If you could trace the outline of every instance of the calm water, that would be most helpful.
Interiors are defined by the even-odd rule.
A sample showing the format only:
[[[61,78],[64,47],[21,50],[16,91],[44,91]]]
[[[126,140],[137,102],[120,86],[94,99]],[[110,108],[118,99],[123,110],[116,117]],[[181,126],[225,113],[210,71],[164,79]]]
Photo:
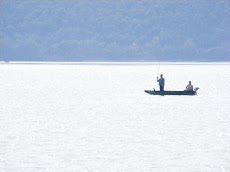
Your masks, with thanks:
[[[144,89],[158,88],[156,81],[159,66],[146,63],[132,65],[128,64],[110,63],[101,65],[88,63],[71,65],[47,64],[10,64],[0,64],[0,171],[106,171],[152,171],[161,172],[166,171],[217,172],[230,171],[230,63],[217,64],[213,63],[199,63],[185,64],[165,63],[160,66],[160,73],[163,73],[166,81],[166,90],[184,90],[190,79],[195,87],[200,87],[197,96],[152,96],[144,93]]]

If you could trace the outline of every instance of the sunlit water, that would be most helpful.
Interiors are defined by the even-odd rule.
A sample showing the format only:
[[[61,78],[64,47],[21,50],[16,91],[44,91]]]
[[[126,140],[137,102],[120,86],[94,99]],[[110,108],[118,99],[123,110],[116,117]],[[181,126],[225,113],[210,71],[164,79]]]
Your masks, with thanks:
[[[230,64],[200,63],[184,64],[166,63],[161,65],[148,63],[122,64],[117,63],[105,64],[75,64],[71,65],[47,64],[7,64],[1,63],[0,69],[0,171],[106,171],[152,171],[161,172],[166,171],[217,172],[230,171]],[[159,89],[156,80],[157,72],[163,73],[166,81],[165,90],[184,90],[190,79],[193,85],[200,88],[197,96],[153,96],[144,93],[144,89]]]

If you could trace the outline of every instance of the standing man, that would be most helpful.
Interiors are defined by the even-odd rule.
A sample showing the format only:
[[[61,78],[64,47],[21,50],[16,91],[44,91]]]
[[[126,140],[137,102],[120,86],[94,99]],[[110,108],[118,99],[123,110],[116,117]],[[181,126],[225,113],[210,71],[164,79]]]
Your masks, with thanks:
[[[160,75],[161,78],[159,80],[157,76],[157,82],[159,82],[160,90],[160,91],[164,91],[165,79],[163,78],[163,74]]]

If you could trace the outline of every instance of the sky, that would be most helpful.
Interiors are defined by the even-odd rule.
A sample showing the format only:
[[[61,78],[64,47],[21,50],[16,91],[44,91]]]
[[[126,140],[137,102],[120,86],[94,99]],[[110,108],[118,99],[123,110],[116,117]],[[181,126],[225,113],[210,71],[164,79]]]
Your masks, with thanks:
[[[154,0],[138,1],[102,1],[58,0],[54,1],[40,0],[0,0],[0,60],[19,61],[230,61],[230,1],[225,0],[179,1],[171,1],[167,0],[161,1]]]

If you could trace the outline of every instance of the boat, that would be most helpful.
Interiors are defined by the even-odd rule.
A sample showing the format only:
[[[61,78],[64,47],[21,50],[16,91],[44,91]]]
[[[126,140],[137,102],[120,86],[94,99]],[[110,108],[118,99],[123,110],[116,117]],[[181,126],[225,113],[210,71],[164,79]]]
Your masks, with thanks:
[[[198,87],[193,90],[195,91],[185,91],[187,90],[183,91],[155,91],[155,89],[153,90],[145,90],[145,92],[151,95],[163,95],[161,96],[166,95],[197,95],[197,90],[199,89]]]
[[[169,95],[197,95],[197,91],[199,88],[200,87],[196,87],[193,91],[193,89],[192,90],[176,91],[156,91],[153,87],[153,90],[143,90],[147,93],[151,95],[162,95],[160,96]],[[159,61],[158,71],[157,78],[157,82],[159,82],[158,75],[159,77],[160,62]],[[162,79],[163,74],[160,75],[161,77]],[[191,81],[188,82],[191,84]],[[193,86],[191,87],[193,88]],[[163,81],[164,83],[164,80]],[[186,88],[187,90],[187,87]]]

